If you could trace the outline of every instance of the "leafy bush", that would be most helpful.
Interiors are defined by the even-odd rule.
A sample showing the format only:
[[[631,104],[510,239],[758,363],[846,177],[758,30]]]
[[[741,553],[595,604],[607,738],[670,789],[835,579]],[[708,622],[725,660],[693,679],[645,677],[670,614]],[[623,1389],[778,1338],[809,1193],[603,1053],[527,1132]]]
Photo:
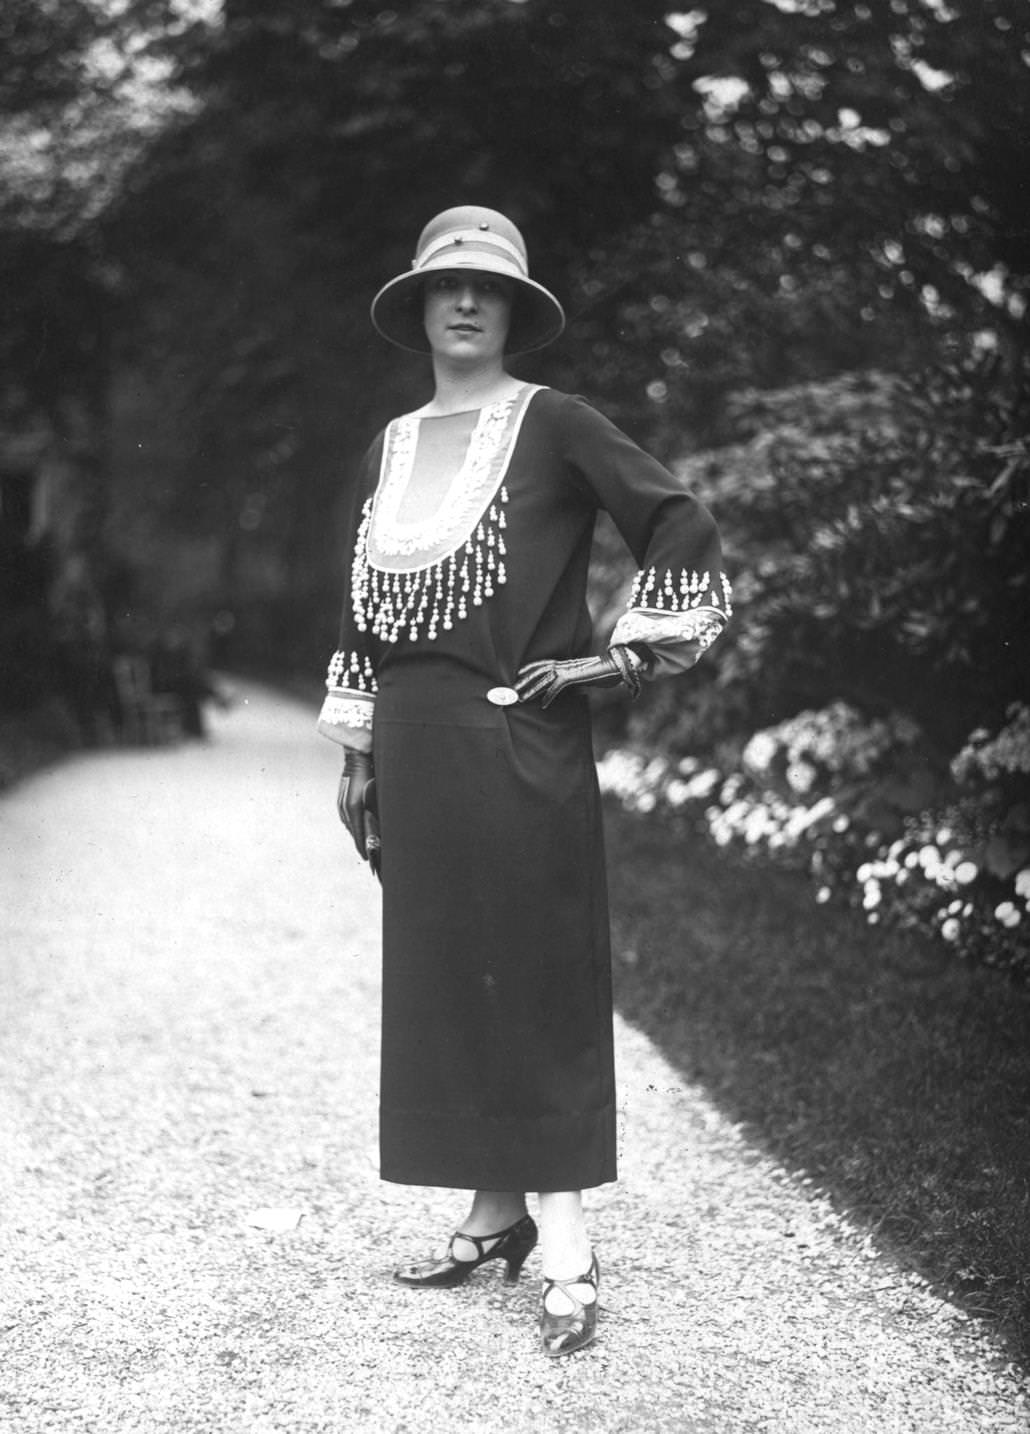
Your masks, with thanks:
[[[975,356],[910,382],[891,384],[881,422],[824,436],[781,430],[749,444],[758,471],[725,470],[712,484],[712,498],[742,563],[737,586],[740,637],[727,683],[745,683],[760,700],[756,710],[789,711],[801,703],[841,695],[871,711],[897,709],[915,714],[931,736],[950,745],[977,723],[996,721],[1009,702],[1025,694],[1027,677],[1014,660],[1018,643],[1030,624],[1030,601],[1025,556],[1030,547],[1030,416],[1026,392],[992,360]]]
[[[735,618],[710,664],[703,663],[688,683],[657,690],[633,718],[633,737],[678,752],[714,750],[719,742],[839,698],[868,713],[905,712],[914,717],[939,752],[952,751],[971,728],[1000,721],[1009,703],[1029,696],[1027,672],[1017,657],[1030,623],[1030,397],[1030,364],[1015,373],[990,354],[973,353],[908,380],[869,372],[775,394],[748,394],[737,399],[737,423],[747,442],[686,460],[682,472],[720,519],[735,593]],[[606,618],[615,604],[625,572],[610,542],[602,537],[597,608]]]

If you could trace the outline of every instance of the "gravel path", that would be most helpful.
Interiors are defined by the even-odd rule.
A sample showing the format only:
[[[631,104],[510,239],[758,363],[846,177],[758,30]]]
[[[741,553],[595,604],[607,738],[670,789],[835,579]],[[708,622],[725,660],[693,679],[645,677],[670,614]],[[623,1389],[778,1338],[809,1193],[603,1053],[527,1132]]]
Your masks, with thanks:
[[[312,712],[251,687],[242,704],[216,719],[210,745],[82,756],[17,788],[0,803],[0,929],[3,933],[0,1027],[0,1427],[12,1434],[316,1431],[712,1431],[716,1434],[983,1434],[1030,1429],[1026,1392],[984,1332],[871,1249],[863,1237],[752,1146],[634,1030],[618,1026],[624,1180],[590,1196],[603,1273],[603,1336],[589,1352],[554,1364],[535,1352],[535,1277],[508,1291],[491,1269],[458,1292],[402,1292],[387,1277],[393,1260],[438,1245],[461,1210],[462,1196],[381,1185],[375,1169],[378,890],[348,851],[333,810],[337,754],[314,736]],[[248,1223],[262,1210],[304,1212],[297,1226],[279,1232]]]

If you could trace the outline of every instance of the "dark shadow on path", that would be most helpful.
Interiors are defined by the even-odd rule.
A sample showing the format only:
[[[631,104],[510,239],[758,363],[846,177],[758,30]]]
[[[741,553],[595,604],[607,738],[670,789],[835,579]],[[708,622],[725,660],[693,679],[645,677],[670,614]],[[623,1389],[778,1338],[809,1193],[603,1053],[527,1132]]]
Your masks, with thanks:
[[[730,1119],[745,1122],[751,1132],[782,1164],[812,1177],[838,1206],[871,1227],[880,1243],[968,1309],[998,1325],[1017,1357],[1030,1361],[1030,997],[988,971],[969,969],[923,943],[878,932],[852,914],[815,906],[809,884],[793,875],[738,867],[698,840],[663,824],[610,811],[608,834],[617,1005],[688,1078],[703,1084]]]

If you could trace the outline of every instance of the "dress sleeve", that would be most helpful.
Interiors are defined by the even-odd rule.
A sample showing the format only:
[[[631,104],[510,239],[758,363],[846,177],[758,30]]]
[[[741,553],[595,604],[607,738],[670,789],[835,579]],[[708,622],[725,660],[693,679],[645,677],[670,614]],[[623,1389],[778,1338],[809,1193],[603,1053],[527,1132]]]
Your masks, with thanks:
[[[566,410],[566,457],[599,503],[611,516],[639,567],[627,607],[612,633],[610,644],[642,644],[654,657],[653,673],[677,673],[690,668],[717,638],[731,615],[731,586],[723,570],[719,532],[710,513],[675,476],[581,398],[569,398]]]
[[[378,688],[375,650],[360,597],[360,584],[357,580],[368,529],[378,468],[375,458],[378,449],[375,444],[363,462],[353,501],[342,610],[337,647],[329,662],[326,680],[326,694],[318,719],[318,732],[340,745],[365,752],[371,751],[374,708]]]

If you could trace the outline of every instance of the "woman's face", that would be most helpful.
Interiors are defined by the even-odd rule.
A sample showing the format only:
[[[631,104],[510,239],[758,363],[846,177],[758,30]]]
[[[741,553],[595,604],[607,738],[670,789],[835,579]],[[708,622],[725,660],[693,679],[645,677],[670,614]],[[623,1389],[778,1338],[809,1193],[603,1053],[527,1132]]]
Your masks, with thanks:
[[[510,325],[514,285],[505,277],[474,270],[444,270],[428,275],[425,288],[424,321],[426,334],[434,354],[469,363],[496,359],[502,356]]]

